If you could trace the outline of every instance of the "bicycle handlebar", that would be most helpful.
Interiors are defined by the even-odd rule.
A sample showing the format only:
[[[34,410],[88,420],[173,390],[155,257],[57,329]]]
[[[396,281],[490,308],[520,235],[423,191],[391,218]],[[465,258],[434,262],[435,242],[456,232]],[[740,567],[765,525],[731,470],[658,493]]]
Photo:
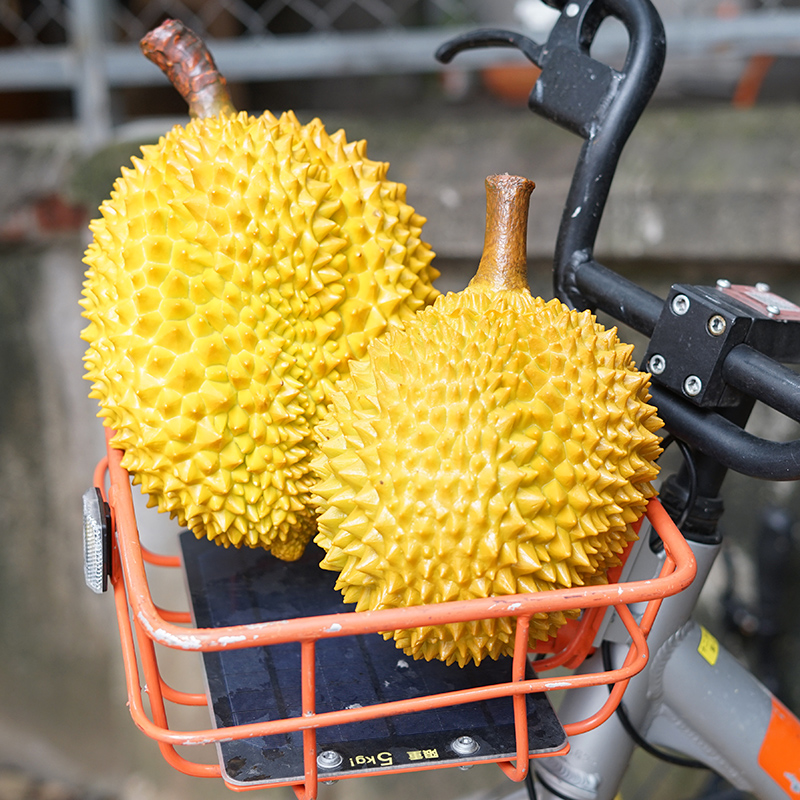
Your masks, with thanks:
[[[800,478],[800,440],[784,443],[767,440],[748,433],[716,412],[697,407],[655,382],[651,386],[651,395],[669,432],[717,460],[726,467],[748,476],[769,480],[795,480]],[[575,286],[588,306],[596,307],[642,334],[652,336],[664,305],[663,301],[651,293],[594,261],[586,261],[573,271]],[[722,365],[722,377],[730,386],[796,420],[800,420],[800,376],[773,359],[745,344],[738,344],[729,351]]]
[[[435,55],[446,64],[458,53],[469,48],[497,46],[517,48],[542,70],[527,101],[530,109],[585,139],[566,200],[556,244],[553,277],[555,295],[574,308],[597,308],[651,338],[666,307],[663,300],[595,261],[592,255],[597,232],[621,151],[659,81],[666,53],[666,43],[662,21],[649,0],[547,0],[562,11],[544,46],[521,34],[500,30],[488,30],[462,35],[443,45]],[[772,480],[800,479],[800,439],[783,444],[749,434],[719,412],[722,406],[707,408],[661,384],[654,375],[651,393],[668,431],[727,467],[748,476]],[[749,411],[750,398],[758,400],[796,420],[800,420],[800,377],[766,354],[743,342],[736,343],[720,355],[718,371],[726,385],[741,393],[739,405]],[[601,22],[610,15],[622,21],[629,35],[629,45],[623,67],[619,71],[591,57],[590,48]]]

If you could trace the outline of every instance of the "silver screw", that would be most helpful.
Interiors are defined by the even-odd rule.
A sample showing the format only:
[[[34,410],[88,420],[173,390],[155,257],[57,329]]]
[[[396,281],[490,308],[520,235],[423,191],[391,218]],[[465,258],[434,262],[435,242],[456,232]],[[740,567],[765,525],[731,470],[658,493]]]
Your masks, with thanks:
[[[457,755],[466,756],[473,754],[480,749],[479,743],[470,736],[465,735],[457,738],[451,743],[451,748]]]
[[[662,374],[666,368],[666,360],[661,354],[654,354],[649,360],[648,364],[650,372],[657,375]]]
[[[701,379],[695,375],[689,375],[685,380],[683,386],[684,391],[688,396],[695,397],[701,393],[703,386]]]
[[[765,308],[770,316],[776,316],[780,315],[780,308],[774,305],[769,305]]]
[[[337,769],[343,762],[343,758],[341,754],[334,750],[326,750],[321,752],[320,752],[317,758],[317,764],[320,769],[331,770]]]
[[[727,289],[731,287],[731,281],[725,278],[716,280],[716,287],[722,289]]]
[[[769,293],[771,290],[770,285],[765,282],[757,282],[755,285],[756,290],[762,293]]]
[[[689,298],[683,294],[679,294],[674,297],[671,304],[672,311],[677,315],[681,316],[687,313],[691,304]]]
[[[565,7],[565,11],[566,15],[571,18],[576,16],[579,13],[580,9],[579,5],[576,3],[571,3]]]
[[[707,328],[710,334],[714,336],[719,336],[723,334],[727,328],[727,321],[724,316],[717,314],[708,319]]]

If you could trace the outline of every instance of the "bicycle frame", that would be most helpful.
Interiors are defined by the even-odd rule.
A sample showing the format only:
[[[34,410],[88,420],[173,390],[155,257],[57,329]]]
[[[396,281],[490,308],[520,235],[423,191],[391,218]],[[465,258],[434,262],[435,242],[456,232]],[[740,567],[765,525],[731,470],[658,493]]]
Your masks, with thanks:
[[[711,634],[689,617],[721,544],[711,544],[690,543],[698,564],[698,576],[691,588],[666,600],[648,638],[652,656],[642,673],[631,680],[624,700],[629,723],[651,744],[667,748],[705,763],[736,787],[766,800],[797,796],[800,785],[800,724]],[[577,800],[614,800],[636,744],[616,716],[594,731],[570,738],[570,754],[541,762],[535,770],[541,785],[537,790],[537,800],[568,797]],[[568,692],[558,712],[563,724],[604,700],[602,691],[577,690]],[[629,578],[643,579],[658,561],[644,535],[630,559],[635,559]],[[608,629],[605,641],[614,641],[612,660],[625,637]],[[596,669],[603,656],[598,652],[588,660],[582,669]]]

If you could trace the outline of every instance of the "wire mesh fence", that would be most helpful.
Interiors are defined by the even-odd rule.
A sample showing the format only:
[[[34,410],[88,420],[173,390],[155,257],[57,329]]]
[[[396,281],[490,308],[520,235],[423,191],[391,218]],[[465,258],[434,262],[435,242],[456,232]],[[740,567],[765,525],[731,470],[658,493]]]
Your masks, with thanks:
[[[476,0],[0,0],[0,91],[65,91],[72,94],[73,115],[87,132],[87,142],[99,143],[111,133],[115,88],[156,85],[164,78],[139,55],[138,40],[166,18],[179,19],[207,40],[215,42],[213,50],[229,78],[245,82],[321,77],[344,73],[358,74],[429,71],[434,65],[419,55],[435,51],[431,31],[476,23],[475,8],[497,5]]]
[[[89,144],[107,139],[113,129],[113,92],[128,87],[154,86],[165,79],[139,53],[137,40],[167,17],[179,19],[212,43],[216,60],[230,81],[252,82],[341,76],[431,72],[440,69],[432,53],[451,33],[478,25],[521,29],[540,42],[548,35],[538,24],[552,11],[540,0],[0,0],[0,92],[61,90],[71,96],[72,115],[86,131]],[[677,64],[680,78],[717,74],[708,65],[728,59],[727,73],[739,74],[743,64],[754,57],[800,56],[800,0],[653,0],[667,23],[669,50],[667,73]],[[603,46],[621,63],[628,41],[624,35],[609,38]],[[472,67],[508,58],[508,51],[482,52]]]
[[[264,36],[288,33],[309,33],[413,27],[452,21],[463,22],[469,17],[469,11],[460,0],[267,0],[263,3],[252,0],[221,0],[212,3],[195,0],[135,0],[115,5],[111,16],[116,35],[123,40],[136,39],[152,27],[166,14],[181,19],[195,29],[211,36],[222,38],[238,36]]]
[[[67,11],[65,0],[40,0],[33,2],[22,0],[1,0],[0,5],[0,47],[18,46],[29,47],[53,44],[65,44],[68,38]]]
[[[357,30],[400,29],[432,25],[465,23],[474,20],[474,4],[458,0],[110,0],[93,4],[97,13],[103,16],[103,27],[109,39],[116,42],[135,42],[167,16],[179,19],[203,35],[215,38],[231,38],[241,36],[268,36],[289,33],[332,33]],[[3,0],[0,4],[0,46],[34,47],[38,45],[66,44],[70,38],[69,14],[82,0]]]

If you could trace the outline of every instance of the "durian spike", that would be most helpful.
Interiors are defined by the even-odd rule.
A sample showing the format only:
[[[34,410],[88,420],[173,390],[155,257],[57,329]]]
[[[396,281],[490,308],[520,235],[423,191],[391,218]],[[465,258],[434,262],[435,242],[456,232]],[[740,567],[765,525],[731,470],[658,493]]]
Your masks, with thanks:
[[[498,291],[528,289],[527,270],[527,227],[530,196],[535,186],[534,182],[521,177],[505,174],[488,177],[485,182],[487,195],[485,241],[483,253],[477,272],[469,286],[482,286]]]
[[[225,114],[234,115],[236,111],[228,91],[225,79],[219,72],[213,59],[205,44],[197,35],[178,20],[167,20],[142,38],[140,46],[144,55],[162,70],[189,105],[190,117],[203,118]]]

